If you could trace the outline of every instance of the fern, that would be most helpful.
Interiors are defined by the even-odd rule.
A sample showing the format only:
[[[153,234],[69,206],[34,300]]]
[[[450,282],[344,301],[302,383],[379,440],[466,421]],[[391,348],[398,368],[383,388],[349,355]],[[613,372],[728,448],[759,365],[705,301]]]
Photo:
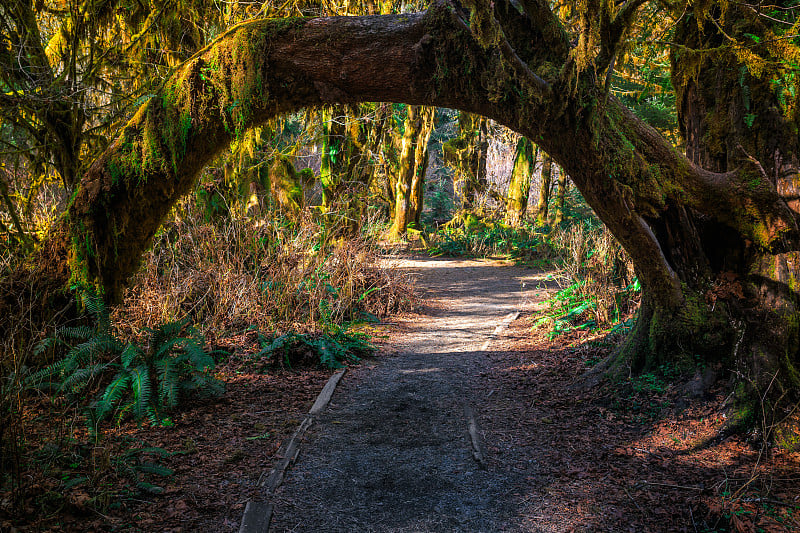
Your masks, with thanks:
[[[84,391],[90,386],[102,385],[102,391],[87,409],[87,425],[91,433],[95,435],[99,424],[108,419],[120,421],[131,413],[136,420],[148,419],[155,424],[163,423],[162,414],[178,407],[181,400],[189,393],[216,395],[223,391],[222,384],[211,375],[215,360],[204,348],[204,339],[189,327],[186,338],[179,335],[187,326],[188,319],[169,322],[150,329],[146,349],[135,343],[123,343],[113,333],[108,311],[102,300],[94,296],[83,294],[82,304],[94,321],[94,327],[80,326],[59,329],[54,337],[43,342],[37,349],[61,348],[66,351],[61,360],[29,376],[26,381],[40,387],[58,383],[58,391],[76,394]]]
[[[134,416],[138,419],[142,419],[148,416],[153,412],[151,397],[152,392],[148,368],[144,365],[135,368],[130,371],[131,377],[131,388],[133,393],[134,405]]]
[[[259,335],[261,346],[261,350],[254,354],[252,358],[259,359],[266,357],[271,357],[273,366],[279,363],[275,356],[282,355],[282,364],[287,367],[291,367],[290,354],[302,353],[310,350],[318,356],[320,366],[334,369],[342,367],[345,361],[357,362],[361,355],[371,353],[375,349],[367,340],[367,336],[361,333],[349,331],[346,327],[336,327],[331,331],[318,335],[297,334],[293,332],[289,332],[272,339]]]
[[[56,339],[88,340],[97,333],[91,328],[87,326],[76,326],[70,327],[64,326],[66,327],[59,328],[56,333]]]
[[[205,371],[214,367],[214,361],[210,354],[204,350],[199,343],[192,341],[184,342],[183,348],[190,364],[198,371]]]
[[[99,363],[86,367],[80,368],[63,380],[60,386],[60,390],[64,391],[68,391],[72,394],[77,394],[84,390],[90,383],[93,379],[101,375],[109,366],[103,363]]]
[[[156,368],[159,381],[159,401],[164,408],[168,410],[174,408],[178,405],[178,401],[180,388],[179,386],[180,382],[178,371],[172,359],[166,358],[157,363]]]
[[[124,396],[128,388],[130,380],[130,376],[127,373],[121,372],[114,377],[114,379],[106,388],[101,398],[96,403],[94,411],[94,417],[99,421],[104,419],[114,410],[115,406]]]

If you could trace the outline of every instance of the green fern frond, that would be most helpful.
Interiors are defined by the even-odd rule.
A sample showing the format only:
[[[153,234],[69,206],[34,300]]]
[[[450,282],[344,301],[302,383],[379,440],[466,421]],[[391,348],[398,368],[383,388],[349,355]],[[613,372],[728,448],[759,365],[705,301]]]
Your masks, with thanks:
[[[171,352],[177,347],[181,346],[185,343],[186,339],[179,337],[171,338],[166,340],[156,347],[153,355],[153,359],[157,361],[166,357],[169,357]]]
[[[110,366],[106,363],[100,363],[86,367],[79,368],[65,379],[61,382],[60,391],[68,391],[75,395],[83,390],[91,381],[95,377],[105,372]]]
[[[50,365],[27,376],[24,381],[26,385],[35,388],[41,388],[43,383],[51,384],[50,383],[49,379],[63,376],[67,364],[67,360],[61,360]]]
[[[159,465],[155,463],[144,462],[134,467],[139,471],[143,473],[153,474],[161,476],[166,477],[174,475],[174,471],[166,467]]]
[[[32,355],[36,357],[40,356],[47,351],[53,347],[57,343],[57,339],[50,337],[35,344],[32,350]]]
[[[169,357],[156,363],[156,368],[159,380],[159,402],[167,410],[175,408],[178,404],[180,387],[180,378],[177,367]]]
[[[85,419],[86,427],[88,432],[91,437],[97,437],[98,433],[98,429],[100,420],[97,417],[96,413],[96,409],[90,408],[85,409]]]
[[[159,447],[143,447],[141,448],[136,448],[126,451],[122,456],[126,458],[137,457],[144,454],[152,454],[157,455],[161,457],[170,457],[184,452],[171,452],[163,448]]]
[[[142,363],[141,359],[143,354],[140,348],[132,344],[128,344],[124,349],[120,357],[120,359],[124,368],[129,369],[134,366],[135,363]],[[141,360],[137,361],[137,358]]]
[[[96,322],[96,332],[105,333],[110,330],[110,314],[104,301],[98,296],[89,292],[84,292],[82,295],[82,304]]]
[[[85,340],[89,339],[95,335],[95,330],[87,326],[64,326],[56,330],[56,339]]]
[[[151,383],[148,368],[144,365],[140,365],[130,371],[131,379],[131,388],[133,392],[134,400],[133,412],[136,419],[142,419],[149,415],[152,411],[151,403],[152,397]]]
[[[191,317],[188,316],[183,319],[169,322],[159,325],[154,328],[146,330],[150,332],[150,345],[152,353],[156,353],[161,350],[162,345],[172,339],[180,337],[180,333],[188,323]]]
[[[88,340],[73,347],[67,354],[65,358],[68,362],[68,368],[80,366],[93,362],[100,358],[112,356],[120,352],[122,348],[121,344],[119,340],[109,335],[94,336]]]
[[[101,398],[96,403],[94,411],[96,419],[100,421],[104,420],[114,409],[116,404],[120,401],[128,390],[130,382],[130,376],[124,372],[120,372],[114,378],[110,384],[106,388]]]
[[[201,371],[214,367],[215,363],[211,356],[203,347],[199,342],[189,339],[183,346],[184,351],[187,356],[190,363],[196,370]]]

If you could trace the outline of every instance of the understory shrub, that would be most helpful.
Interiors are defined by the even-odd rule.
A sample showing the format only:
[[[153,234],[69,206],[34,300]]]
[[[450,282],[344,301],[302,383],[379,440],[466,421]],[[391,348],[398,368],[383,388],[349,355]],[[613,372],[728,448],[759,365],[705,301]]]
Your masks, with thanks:
[[[432,255],[479,257],[502,256],[520,260],[530,260],[536,255],[540,240],[531,224],[526,223],[519,227],[509,226],[490,216],[484,217],[469,212],[462,213],[446,224],[440,227],[430,235],[427,251]]]
[[[565,228],[556,228],[546,240],[550,251],[560,269],[558,278],[563,287],[548,301],[549,307],[535,325],[549,328],[551,337],[577,329],[628,328],[632,323],[632,315],[638,307],[640,286],[634,272],[633,263],[616,240],[604,226],[597,227],[587,223],[576,223]]]
[[[363,356],[371,354],[375,349],[364,333],[352,331],[344,327],[337,327],[325,332],[304,334],[291,331],[280,335],[271,335],[257,334],[260,350],[248,357],[257,364],[260,370],[279,368],[290,368],[302,366],[320,366],[332,369],[341,368],[345,362],[358,362]]]
[[[94,397],[85,408],[90,433],[96,432],[98,424],[106,420],[120,421],[130,414],[137,420],[148,419],[154,424],[168,423],[167,414],[191,395],[214,395],[222,392],[222,384],[213,377],[214,359],[204,348],[204,339],[196,330],[187,327],[188,320],[172,321],[145,330],[144,343],[122,341],[115,333],[108,310],[100,298],[84,292],[82,302],[90,316],[94,326],[84,325],[59,328],[54,336],[39,344],[38,350],[50,349],[53,344],[57,353],[64,353],[58,361],[30,375],[27,379],[30,385],[42,389],[49,389],[81,402],[85,397]]]
[[[143,329],[185,315],[200,326],[207,338],[216,338],[254,326],[263,331],[323,331],[328,325],[379,318],[393,312],[410,309],[413,304],[413,290],[409,279],[391,272],[380,264],[380,251],[372,239],[359,235],[346,239],[336,237],[324,218],[307,211],[294,220],[277,215],[264,219],[228,219],[209,223],[190,204],[181,216],[164,227],[127,292],[122,306],[116,310],[127,335],[135,335]]]

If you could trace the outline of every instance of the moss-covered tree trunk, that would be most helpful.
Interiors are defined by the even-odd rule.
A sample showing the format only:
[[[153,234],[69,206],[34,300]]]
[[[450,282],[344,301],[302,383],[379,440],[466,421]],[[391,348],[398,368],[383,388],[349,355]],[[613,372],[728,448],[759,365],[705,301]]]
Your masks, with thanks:
[[[486,160],[488,152],[488,122],[486,118],[472,113],[460,112],[458,119],[458,136],[444,143],[442,153],[444,162],[454,170],[454,189],[459,194],[461,207],[465,211],[471,210],[477,197],[486,190]]]
[[[348,167],[349,161],[347,118],[342,108],[338,106],[325,107],[320,114],[322,121],[321,158],[320,169],[320,180],[322,187],[322,206],[329,209],[336,199],[341,188],[342,181]]]
[[[420,120],[421,124],[419,133],[416,142],[414,160],[414,171],[411,184],[411,197],[409,219],[414,224],[416,228],[420,227],[422,213],[424,206],[425,176],[428,168],[429,158],[429,151],[428,146],[431,134],[435,126],[435,114],[436,108],[431,106],[422,106],[420,112]]]
[[[393,223],[388,234],[393,238],[399,238],[405,235],[409,222],[413,220],[411,216],[412,200],[412,184],[415,172],[415,159],[417,148],[416,144],[422,130],[422,110],[420,106],[407,106],[407,111],[403,126],[403,131],[400,144],[399,168],[395,187]]]
[[[293,162],[288,156],[278,155],[269,168],[269,176],[270,196],[277,207],[285,214],[292,216],[296,215],[301,211],[304,206],[304,194],[302,174],[297,171]]]
[[[556,193],[555,210],[553,224],[554,226],[558,226],[563,221],[565,208],[567,183],[567,176],[563,169],[564,168],[559,168],[558,184]]]
[[[524,219],[527,210],[532,176],[538,153],[538,148],[529,140],[523,136],[517,142],[507,197],[505,219],[507,223],[516,226],[520,225]]]
[[[174,201],[190,189],[204,163],[245,129],[280,113],[323,104],[382,101],[455,108],[493,118],[533,140],[558,163],[632,257],[643,289],[641,317],[617,360],[639,371],[664,364],[724,362],[749,374],[756,383],[777,383],[796,392],[799,334],[796,251],[800,248],[800,206],[795,158],[796,124],[772,113],[776,94],[744,72],[753,110],[738,119],[735,94],[718,88],[697,73],[708,69],[688,69],[696,78],[699,97],[735,103],[728,114],[740,128],[742,151],[731,153],[737,163],[722,174],[694,164],[607,92],[593,69],[575,69],[569,35],[544,2],[523,2],[527,15],[517,6],[500,0],[491,4],[512,49],[479,43],[457,10],[438,2],[424,15],[257,21],[239,25],[174,72],[159,93],[144,104],[83,179],[67,213],[41,248],[37,268],[31,278],[96,285],[111,299],[117,297]],[[740,74],[736,57],[704,53],[726,88],[731,73]],[[682,101],[688,96],[692,76],[674,76]],[[699,47],[713,49],[711,37],[700,36]],[[708,105],[701,114],[682,112],[682,117],[710,116]]]
[[[403,132],[400,142],[400,152],[398,166],[397,178],[395,183],[393,221],[389,234],[393,238],[400,238],[404,236],[409,226],[418,226],[423,206],[424,184],[424,178],[428,163],[428,142],[433,129],[435,108],[430,106],[407,106],[407,112],[403,127]]]
[[[536,210],[536,215],[537,225],[542,226],[546,225],[548,221],[549,205],[552,186],[552,159],[549,154],[543,152],[542,162],[542,166],[540,175],[541,179],[538,202]]]
[[[796,388],[800,383],[797,364],[800,351],[800,261],[796,250],[786,253],[781,245],[764,246],[780,230],[768,222],[771,215],[753,213],[753,207],[736,206],[743,216],[748,211],[759,234],[756,238],[735,225],[673,200],[658,218],[649,221],[681,286],[686,304],[671,308],[659,300],[645,297],[638,336],[647,337],[651,350],[633,349],[634,367],[653,366],[645,355],[663,353],[663,349],[692,348],[724,363],[727,368],[739,368],[740,378],[763,393],[772,386],[768,399],[780,396],[786,387]],[[739,185],[753,195],[777,192],[787,202],[781,207],[796,210],[800,207],[798,113],[786,115],[787,106],[796,105],[797,97],[784,92],[784,87],[770,80],[769,68],[782,69],[779,59],[766,66],[731,41],[747,42],[760,57],[770,57],[769,44],[758,45],[759,36],[769,35],[769,20],[758,18],[750,8],[729,6],[723,18],[718,9],[711,14],[716,20],[699,17],[690,9],[677,25],[671,57],[679,123],[689,159],[701,168],[721,175],[737,173],[747,179]],[[659,352],[655,337],[665,345]]]

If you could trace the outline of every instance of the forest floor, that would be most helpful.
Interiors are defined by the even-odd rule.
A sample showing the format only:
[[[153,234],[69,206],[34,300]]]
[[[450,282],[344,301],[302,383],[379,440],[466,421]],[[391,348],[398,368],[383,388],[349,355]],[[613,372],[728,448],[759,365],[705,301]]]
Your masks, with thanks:
[[[800,455],[761,447],[756,439],[740,436],[714,439],[725,422],[725,383],[693,397],[703,376],[678,386],[654,375],[586,388],[580,376],[614,347],[610,341],[571,334],[550,340],[545,332],[531,329],[533,317],[555,286],[546,273],[494,261],[412,258],[395,260],[394,269],[415,275],[423,304],[416,312],[394,317],[374,331],[381,348],[376,356],[348,369],[328,409],[318,416],[301,444],[301,455],[274,496],[274,531],[800,531]],[[173,429],[128,425],[109,431],[103,442],[72,461],[111,464],[102,477],[69,485],[62,477],[80,474],[62,459],[51,459],[51,472],[32,481],[37,502],[51,494],[51,510],[28,523],[0,518],[0,530],[91,531],[237,531],[247,500],[261,498],[257,481],[275,463],[280,445],[294,432],[332,371],[291,370],[263,373],[233,356],[219,372],[228,389],[222,398],[199,402],[175,418]],[[159,494],[134,489],[119,492],[132,478],[164,488]],[[493,333],[517,311],[522,314],[503,333]],[[477,454],[469,430],[470,413],[475,419]],[[173,474],[159,477],[150,462],[170,469]],[[248,338],[230,340],[245,347]],[[60,482],[52,470],[64,471]],[[31,424],[45,433],[47,426]]]

